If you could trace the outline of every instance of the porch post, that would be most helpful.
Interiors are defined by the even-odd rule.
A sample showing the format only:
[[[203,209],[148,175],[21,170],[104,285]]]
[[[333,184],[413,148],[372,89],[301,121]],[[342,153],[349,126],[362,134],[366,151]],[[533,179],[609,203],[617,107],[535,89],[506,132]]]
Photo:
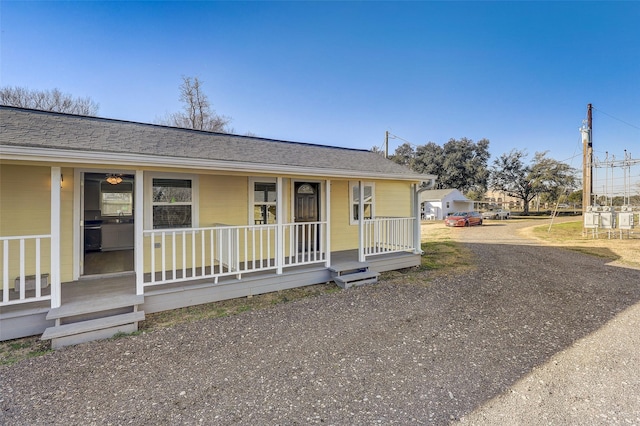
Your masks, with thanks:
[[[143,170],[135,170],[134,213],[134,244],[135,248],[134,252],[135,260],[136,288],[136,295],[144,295],[144,207],[144,175]],[[150,255],[153,256],[153,247],[150,247]]]
[[[358,181],[359,197],[358,211],[359,239],[359,253],[358,257],[360,262],[365,262],[364,244],[365,240],[364,235],[364,202],[363,204],[364,196],[364,183],[360,180]]]
[[[331,181],[326,179],[325,184],[325,216],[326,228],[325,232],[326,234],[325,239],[326,243],[325,248],[326,252],[325,267],[329,268],[331,265],[331,218],[330,211],[331,207],[330,203],[331,197]]]
[[[51,248],[50,259],[51,277],[51,308],[57,308],[61,306],[61,285],[60,266],[61,258],[60,254],[61,244],[61,226],[60,222],[61,216],[61,167],[51,167],[51,209],[50,218]]]
[[[422,254],[421,245],[421,223],[420,200],[420,193],[419,188],[417,184],[413,184],[411,185],[413,213],[414,219],[414,252],[418,254]]]
[[[284,241],[283,218],[283,203],[284,199],[283,194],[283,178],[279,176],[276,181],[276,225],[277,223],[276,232],[276,273],[279,275],[283,273],[284,253]]]

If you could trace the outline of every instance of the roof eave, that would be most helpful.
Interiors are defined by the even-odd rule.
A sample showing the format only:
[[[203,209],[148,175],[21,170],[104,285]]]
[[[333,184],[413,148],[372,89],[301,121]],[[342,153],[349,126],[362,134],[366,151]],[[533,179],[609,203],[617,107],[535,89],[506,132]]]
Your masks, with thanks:
[[[402,174],[318,168],[296,166],[216,160],[139,154],[69,150],[35,147],[25,147],[10,145],[0,145],[0,151],[3,160],[66,163],[81,163],[89,165],[112,165],[121,168],[156,167],[226,171],[241,171],[257,173],[272,173],[282,175],[304,175],[318,177],[379,179],[390,180],[401,180],[418,182],[435,179],[436,175],[423,175],[410,173]]]

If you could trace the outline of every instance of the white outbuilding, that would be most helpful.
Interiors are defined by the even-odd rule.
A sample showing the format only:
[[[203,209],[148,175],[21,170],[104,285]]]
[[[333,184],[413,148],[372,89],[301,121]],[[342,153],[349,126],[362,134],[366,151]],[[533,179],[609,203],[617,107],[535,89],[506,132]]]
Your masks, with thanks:
[[[457,189],[442,189],[440,190],[429,190],[423,191],[420,195],[420,203],[422,218],[433,220],[443,220],[449,213],[457,211],[472,211],[474,208],[474,202],[466,197]]]

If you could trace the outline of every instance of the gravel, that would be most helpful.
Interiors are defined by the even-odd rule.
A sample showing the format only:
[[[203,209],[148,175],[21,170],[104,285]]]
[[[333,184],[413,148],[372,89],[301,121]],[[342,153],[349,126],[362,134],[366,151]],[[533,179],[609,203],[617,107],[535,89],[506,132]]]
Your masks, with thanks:
[[[79,345],[0,368],[0,424],[22,425],[125,424],[450,424],[640,424],[640,270],[608,266],[605,260],[554,248],[538,246],[517,236],[515,229],[527,224],[503,223],[499,225],[456,230],[476,256],[477,269],[445,276],[424,271],[398,274],[375,285],[338,292],[224,318],[187,323],[134,336]]]

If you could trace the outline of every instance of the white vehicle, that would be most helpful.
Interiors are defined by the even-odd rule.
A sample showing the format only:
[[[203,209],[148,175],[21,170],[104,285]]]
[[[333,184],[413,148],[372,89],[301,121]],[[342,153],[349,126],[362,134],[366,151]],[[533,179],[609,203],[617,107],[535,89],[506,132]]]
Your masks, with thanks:
[[[484,219],[498,219],[502,220],[511,218],[510,217],[510,211],[508,210],[500,209],[496,209],[494,210],[490,210],[482,213],[483,220]]]

